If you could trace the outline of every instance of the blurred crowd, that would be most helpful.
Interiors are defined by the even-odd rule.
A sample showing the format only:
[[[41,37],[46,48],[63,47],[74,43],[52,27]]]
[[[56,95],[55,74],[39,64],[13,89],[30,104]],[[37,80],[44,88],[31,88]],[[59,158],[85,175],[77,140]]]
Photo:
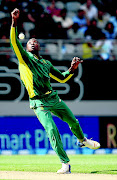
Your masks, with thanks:
[[[88,52],[88,47],[90,52],[90,57],[83,57],[87,59],[91,57],[91,49],[98,50],[101,46],[102,50],[99,55],[103,60],[103,58],[108,59],[109,57],[108,53],[104,54],[103,52],[107,50],[110,54],[113,48],[113,41],[111,40],[117,39],[117,8],[115,4],[114,0],[84,0],[74,1],[66,0],[62,1],[54,0],[23,0],[25,1],[19,0],[0,0],[0,39],[9,39],[9,32],[11,24],[11,17],[10,15],[12,10],[16,7],[20,9],[20,17],[18,25],[18,32],[23,32],[26,36],[26,38],[30,38],[34,37],[38,39],[70,39],[81,40],[85,39],[85,41],[82,45]],[[97,41],[95,44],[91,44],[90,41],[91,40]]]

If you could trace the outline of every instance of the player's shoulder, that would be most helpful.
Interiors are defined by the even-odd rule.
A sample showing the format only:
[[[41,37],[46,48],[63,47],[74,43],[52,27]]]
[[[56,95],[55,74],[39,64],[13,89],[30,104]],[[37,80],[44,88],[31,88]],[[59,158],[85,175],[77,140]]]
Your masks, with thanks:
[[[25,57],[26,55],[29,59],[33,59],[33,54],[31,52],[25,51]]]
[[[50,65],[51,65],[51,62],[48,60],[46,60],[46,63]]]

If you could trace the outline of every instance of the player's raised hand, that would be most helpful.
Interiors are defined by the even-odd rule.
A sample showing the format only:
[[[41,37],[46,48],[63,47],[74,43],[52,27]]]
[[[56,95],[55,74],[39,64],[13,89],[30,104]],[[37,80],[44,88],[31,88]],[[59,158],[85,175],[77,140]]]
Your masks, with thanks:
[[[20,13],[19,9],[15,8],[11,13],[12,18],[15,20],[17,20],[19,17]]]
[[[15,8],[11,13],[12,19],[12,27],[16,27],[17,25],[17,21],[19,17],[20,13],[19,9]]]
[[[72,59],[71,66],[69,69],[69,72],[74,72],[76,68],[77,70],[79,63],[82,63],[84,61],[80,59],[81,58],[75,57]]]

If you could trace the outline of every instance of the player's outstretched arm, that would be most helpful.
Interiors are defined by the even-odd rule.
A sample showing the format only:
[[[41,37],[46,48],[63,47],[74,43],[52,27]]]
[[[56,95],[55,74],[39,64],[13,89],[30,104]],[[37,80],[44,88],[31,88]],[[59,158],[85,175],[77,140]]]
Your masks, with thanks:
[[[70,74],[71,73],[75,73],[74,72],[78,67],[79,64],[83,62],[83,60],[79,59],[81,58],[75,57],[72,59],[71,66],[69,69]]]
[[[12,19],[12,27],[16,27],[17,25],[17,21],[19,18],[20,13],[19,9],[15,8],[11,13]]]
[[[77,69],[80,62],[81,63],[84,61],[79,59],[81,58],[75,57],[72,59],[71,66],[67,71],[66,71],[62,73],[57,69],[52,66],[51,65],[50,77],[61,83],[65,83],[67,81],[73,76],[75,69]]]
[[[10,38],[11,46],[13,49],[20,63],[24,63],[24,61],[22,57],[24,55],[28,56],[27,55],[27,52],[25,51],[23,47],[19,41],[17,37],[17,22],[19,18],[20,13],[19,9],[15,8],[11,13],[12,21],[10,33]]]

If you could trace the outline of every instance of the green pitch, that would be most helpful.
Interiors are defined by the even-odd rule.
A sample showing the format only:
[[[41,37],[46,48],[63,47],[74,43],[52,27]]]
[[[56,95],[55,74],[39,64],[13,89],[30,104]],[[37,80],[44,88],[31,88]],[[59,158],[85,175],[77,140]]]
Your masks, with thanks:
[[[17,155],[7,156],[1,155],[0,158],[0,171],[19,171],[46,172],[56,172],[60,167],[61,169],[61,165],[57,156],[55,155]],[[84,173],[111,174],[117,174],[117,155],[69,155],[70,160],[71,168],[72,173]]]

